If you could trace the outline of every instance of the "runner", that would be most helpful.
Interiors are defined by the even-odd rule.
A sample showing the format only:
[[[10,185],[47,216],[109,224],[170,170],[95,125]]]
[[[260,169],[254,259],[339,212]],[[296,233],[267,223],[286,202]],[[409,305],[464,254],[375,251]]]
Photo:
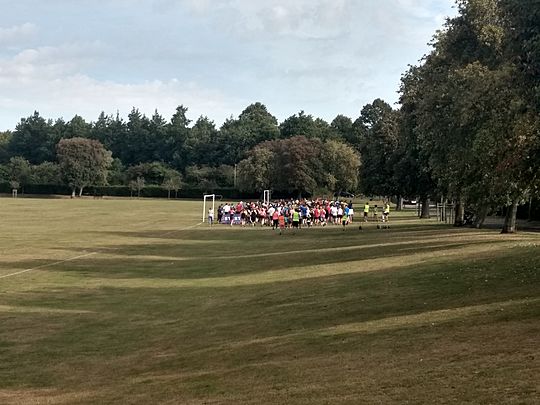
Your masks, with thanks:
[[[390,206],[388,200],[384,206],[383,215],[383,222],[387,223],[389,222]]]
[[[279,233],[281,236],[285,229],[285,217],[283,212],[281,213],[280,213],[278,218],[279,226]]]
[[[208,220],[209,226],[213,226],[214,218],[214,212],[213,208],[209,208],[208,213]]]
[[[343,231],[345,231],[345,228],[348,223],[348,215],[345,211],[342,217],[342,221]]]
[[[299,229],[300,215],[298,209],[294,209],[292,215],[292,224],[294,230]]]
[[[370,207],[369,202],[366,202],[364,206],[364,222],[368,222],[368,217],[370,209]]]

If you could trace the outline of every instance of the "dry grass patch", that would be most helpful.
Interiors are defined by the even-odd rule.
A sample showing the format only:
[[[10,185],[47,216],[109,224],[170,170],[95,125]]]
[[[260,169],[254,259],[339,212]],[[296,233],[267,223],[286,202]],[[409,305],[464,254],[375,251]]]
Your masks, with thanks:
[[[200,204],[191,202],[151,201],[5,200],[7,233],[0,233],[0,275],[40,267],[0,281],[0,403],[60,404],[65,403],[305,404],[352,403],[538,403],[540,374],[538,339],[540,335],[540,235],[532,233],[504,236],[495,232],[452,228],[396,215],[391,231],[379,231],[370,223],[360,232],[352,227],[343,232],[340,228],[310,229],[281,237],[268,229],[207,228],[199,226]],[[93,255],[64,261],[88,253]]]

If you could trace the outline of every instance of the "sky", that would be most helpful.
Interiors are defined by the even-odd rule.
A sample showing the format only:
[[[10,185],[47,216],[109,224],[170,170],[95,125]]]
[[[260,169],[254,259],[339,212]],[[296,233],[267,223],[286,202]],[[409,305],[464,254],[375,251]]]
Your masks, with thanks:
[[[453,0],[0,0],[0,130],[13,130],[21,118],[30,116],[36,110],[45,118],[70,120],[76,113],[89,121],[95,121],[100,113],[127,115],[134,106],[149,117],[157,110],[168,121],[179,104],[188,107],[188,118],[195,120],[202,115],[208,116],[218,127],[229,117],[237,117],[250,103],[261,102],[281,121],[301,111],[331,122],[339,113],[357,119],[363,106],[380,97],[394,106],[397,101],[400,78],[410,64],[416,64],[430,49],[428,45],[434,33],[443,26],[445,18],[456,14]]]

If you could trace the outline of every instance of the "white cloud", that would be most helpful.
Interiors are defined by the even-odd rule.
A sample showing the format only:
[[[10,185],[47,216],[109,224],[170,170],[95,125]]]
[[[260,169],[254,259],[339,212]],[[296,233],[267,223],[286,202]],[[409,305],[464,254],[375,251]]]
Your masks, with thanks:
[[[23,24],[5,28],[0,26],[0,45],[10,45],[17,44],[30,38],[37,32],[37,28],[34,24],[28,23]]]
[[[175,79],[165,80],[147,80],[135,83],[121,83],[109,80],[97,80],[79,71],[85,62],[78,57],[88,53],[88,48],[78,45],[71,45],[62,47],[47,47],[25,50],[10,58],[0,60],[0,102],[0,129],[13,129],[15,122],[6,122],[16,113],[19,118],[30,115],[34,110],[38,110],[45,118],[58,118],[61,114],[66,120],[77,114],[89,120],[95,120],[101,111],[114,114],[118,109],[124,117],[134,107],[139,108],[141,112],[151,115],[156,108],[168,120],[178,105],[183,104],[188,107],[192,118],[211,113],[213,119],[224,120],[232,114],[237,114],[246,105],[246,101],[239,98],[228,98],[218,91],[204,88],[193,82],[185,82]]]
[[[263,101],[280,120],[303,109],[330,121],[337,113],[356,115],[363,105],[380,96],[390,102],[396,101],[400,74],[430,49],[426,45],[449,11],[453,0],[389,0],[379,1],[337,0],[98,0],[73,3],[66,0],[51,1],[46,7],[56,19],[41,20],[43,35],[33,37],[31,46],[20,42],[0,55],[0,129],[14,126],[13,117],[26,116],[38,108],[47,117],[68,116],[78,113],[93,120],[101,110],[128,112],[134,105],[149,115],[156,107],[167,117],[179,103],[190,107],[190,115],[207,114],[218,122],[232,114],[237,114],[251,102]],[[31,36],[38,28],[29,23],[0,29],[0,43]],[[94,17],[62,25],[64,14],[76,12]],[[63,44],[65,38],[73,38],[73,44]]]

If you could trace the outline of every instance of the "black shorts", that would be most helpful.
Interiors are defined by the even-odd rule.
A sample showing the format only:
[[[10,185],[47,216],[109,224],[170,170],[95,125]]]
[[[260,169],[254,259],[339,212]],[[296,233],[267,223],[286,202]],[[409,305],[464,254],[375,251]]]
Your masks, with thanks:
[[[298,221],[294,221],[293,220],[292,225],[294,228],[298,228],[299,227],[299,223]]]
[[[273,221],[273,225],[277,227],[279,222],[278,219],[274,219]]]

